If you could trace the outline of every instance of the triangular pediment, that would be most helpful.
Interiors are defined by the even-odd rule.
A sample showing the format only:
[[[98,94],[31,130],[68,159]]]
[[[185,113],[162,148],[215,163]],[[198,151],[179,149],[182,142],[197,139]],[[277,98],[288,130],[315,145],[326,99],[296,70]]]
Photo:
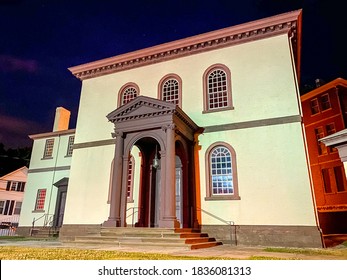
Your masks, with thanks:
[[[108,120],[114,123],[121,121],[123,121],[135,119],[139,119],[169,114],[173,114],[176,108],[175,104],[152,98],[145,96],[139,96],[134,99],[126,104],[118,108],[107,115]]]

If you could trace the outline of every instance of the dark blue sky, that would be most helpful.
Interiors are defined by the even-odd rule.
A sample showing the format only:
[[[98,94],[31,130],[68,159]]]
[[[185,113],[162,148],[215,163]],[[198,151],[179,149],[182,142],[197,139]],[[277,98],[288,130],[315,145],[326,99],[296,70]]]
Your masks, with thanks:
[[[145,1],[73,0],[0,0],[0,141],[7,147],[17,147],[33,144],[26,135],[51,131],[56,107],[62,106],[72,111],[70,128],[75,128],[81,84],[67,69],[69,67],[190,36],[298,9],[303,9],[303,16],[301,84],[313,84],[316,78],[321,78],[327,82],[338,77],[347,78],[347,59],[344,40],[347,23],[347,18],[343,9],[332,1],[295,1],[245,0],[240,1],[222,0],[198,1],[180,0],[176,1],[154,0]]]

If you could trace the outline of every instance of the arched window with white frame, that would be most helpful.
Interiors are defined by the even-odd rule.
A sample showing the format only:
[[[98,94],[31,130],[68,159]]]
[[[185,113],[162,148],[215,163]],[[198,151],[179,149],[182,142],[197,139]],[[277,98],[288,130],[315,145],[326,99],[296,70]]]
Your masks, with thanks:
[[[213,143],[206,152],[206,181],[207,185],[206,194],[206,200],[222,200],[229,199],[233,200],[240,199],[238,189],[237,173],[236,158],[236,154],[233,148],[228,144],[224,142]]]
[[[205,71],[203,76],[204,94],[204,113],[213,112],[223,110],[233,109],[232,97],[231,90],[231,73],[228,67],[222,64],[216,64],[211,66]]]
[[[119,93],[119,97],[118,102],[119,106],[121,106],[126,104],[137,97],[139,94],[139,87],[134,83],[127,83],[120,89]]]
[[[181,103],[182,97],[182,81],[180,77],[178,75],[174,74],[169,74],[162,78],[159,83],[158,90],[158,99],[169,102],[173,103],[181,107],[182,101]]]

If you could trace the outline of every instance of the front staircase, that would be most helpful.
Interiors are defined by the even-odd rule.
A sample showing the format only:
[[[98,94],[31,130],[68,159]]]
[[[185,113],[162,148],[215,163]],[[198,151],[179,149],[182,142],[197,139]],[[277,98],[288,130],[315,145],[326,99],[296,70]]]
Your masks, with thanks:
[[[140,228],[109,228],[103,227],[99,234],[92,234],[81,236],[75,236],[74,240],[69,242],[65,241],[64,244],[68,245],[100,245],[120,247],[132,247],[141,248],[145,247],[176,248],[191,250],[212,247],[222,245],[222,242],[216,241],[215,238],[209,237],[207,233],[203,233],[199,230],[191,229]]]

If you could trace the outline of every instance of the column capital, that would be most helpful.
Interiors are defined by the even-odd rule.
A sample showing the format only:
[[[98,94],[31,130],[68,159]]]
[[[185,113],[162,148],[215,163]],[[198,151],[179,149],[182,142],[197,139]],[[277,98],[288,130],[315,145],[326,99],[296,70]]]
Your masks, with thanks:
[[[114,131],[116,132],[112,133],[111,134],[113,138],[124,137],[124,133],[121,131]]]
[[[162,126],[162,130],[166,132],[168,130],[175,130],[176,129],[176,125],[173,123],[169,124],[167,124]]]

